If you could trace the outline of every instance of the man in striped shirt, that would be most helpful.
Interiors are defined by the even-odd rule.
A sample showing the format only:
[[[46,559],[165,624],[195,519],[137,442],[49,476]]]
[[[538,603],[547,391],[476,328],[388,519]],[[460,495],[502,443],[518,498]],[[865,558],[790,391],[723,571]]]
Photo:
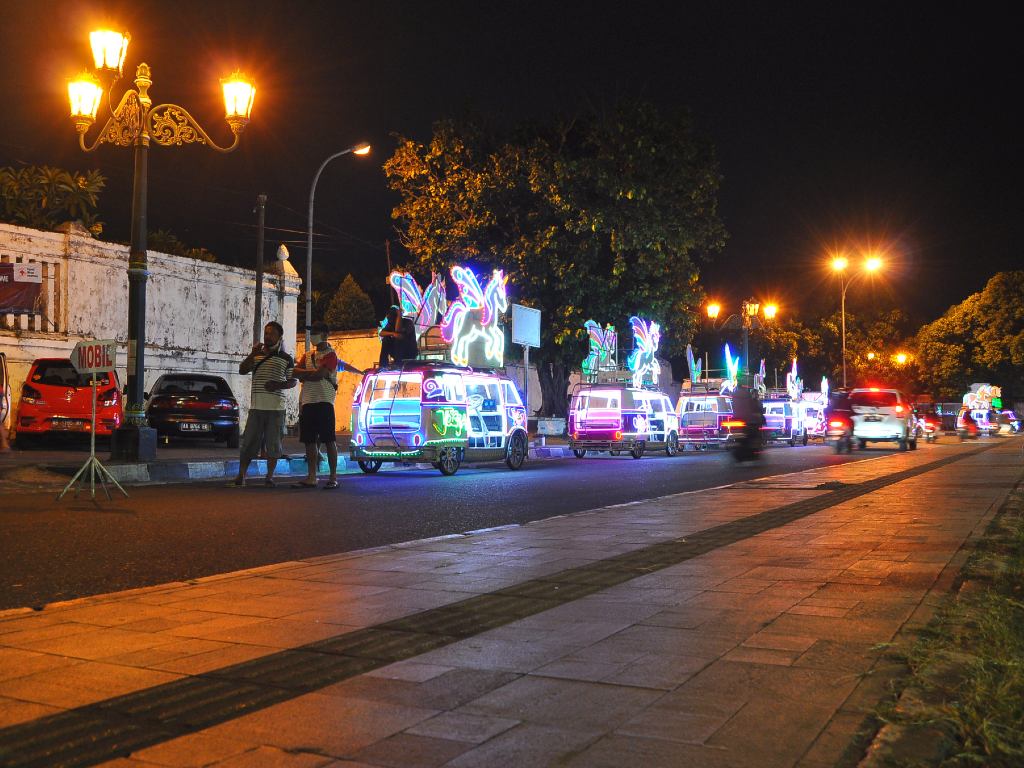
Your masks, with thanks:
[[[252,374],[250,408],[240,444],[240,456],[239,473],[231,485],[239,487],[244,486],[246,474],[251,461],[258,455],[261,445],[265,446],[267,457],[267,473],[264,484],[269,487],[274,487],[273,476],[277,461],[283,455],[282,440],[285,416],[284,390],[294,387],[297,382],[293,377],[294,361],[281,347],[283,328],[279,323],[272,321],[264,327],[264,342],[254,346],[251,352],[239,367],[239,374]]]
[[[302,383],[300,398],[300,418],[299,422],[300,440],[305,446],[308,471],[306,479],[294,484],[299,487],[317,488],[317,472],[319,460],[318,442],[324,444],[328,459],[329,477],[325,489],[337,488],[337,464],[338,454],[335,431],[335,410],[334,406],[337,388],[338,357],[328,341],[329,328],[325,322],[317,321],[311,325],[310,339],[313,347],[296,368],[294,374]]]

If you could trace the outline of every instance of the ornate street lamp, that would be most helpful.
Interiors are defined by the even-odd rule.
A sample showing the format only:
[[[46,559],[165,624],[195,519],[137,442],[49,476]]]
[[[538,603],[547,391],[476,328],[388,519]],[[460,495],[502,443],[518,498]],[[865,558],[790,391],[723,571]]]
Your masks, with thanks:
[[[882,260],[876,256],[869,256],[863,264],[861,271],[848,278],[846,271],[849,265],[849,260],[845,256],[839,255],[832,259],[831,264],[833,271],[839,274],[841,282],[841,321],[842,355],[842,374],[843,388],[847,386],[845,309],[845,295],[850,285],[857,276],[867,274],[873,274],[882,268]]]
[[[81,149],[86,152],[94,151],[103,143],[134,147],[134,166],[130,252],[128,270],[129,287],[128,326],[127,406],[125,423],[114,435],[111,448],[114,458],[142,461],[156,458],[156,434],[145,422],[144,405],[146,285],[147,277],[147,199],[148,149],[151,141],[168,147],[198,142],[224,154],[236,150],[242,132],[249,121],[255,90],[252,81],[237,71],[221,81],[225,105],[225,118],[235,138],[229,147],[218,146],[184,107],[173,104],[153,106],[148,91],[152,84],[150,68],[145,62],[138,65],[134,82],[135,88],[126,91],[103,125],[93,144],[86,144],[86,134],[94,123],[105,89],[108,105],[112,104],[111,89],[122,74],[129,39],[129,35],[109,30],[96,30],[89,35],[97,74],[86,73],[68,83],[70,115],[78,134]]]
[[[748,298],[743,302],[739,313],[730,315],[719,324],[717,320],[721,312],[721,305],[716,302],[709,303],[706,307],[706,312],[712,323],[712,330],[717,330],[729,327],[740,327],[743,331],[743,374],[746,380],[749,376],[749,332],[751,328],[764,328],[763,322],[759,318],[759,313],[763,315],[765,319],[770,321],[775,319],[778,313],[778,306],[774,304],[767,304],[762,309],[760,303]]]

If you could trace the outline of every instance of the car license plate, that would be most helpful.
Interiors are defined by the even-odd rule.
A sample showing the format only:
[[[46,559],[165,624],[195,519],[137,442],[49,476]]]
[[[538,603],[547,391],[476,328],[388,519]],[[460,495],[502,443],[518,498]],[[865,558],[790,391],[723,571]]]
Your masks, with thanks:
[[[185,422],[180,424],[181,431],[190,432],[200,432],[209,431],[211,427],[210,423],[198,422]]]
[[[874,415],[867,415],[864,420],[867,422],[882,422],[882,417]]]
[[[80,420],[52,420],[51,425],[52,429],[56,431],[79,431],[84,430],[85,422]]]

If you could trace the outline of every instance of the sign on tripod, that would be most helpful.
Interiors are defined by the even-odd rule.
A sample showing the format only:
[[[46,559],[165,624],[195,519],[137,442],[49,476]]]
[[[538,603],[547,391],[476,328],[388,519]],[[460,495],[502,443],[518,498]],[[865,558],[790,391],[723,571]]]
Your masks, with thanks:
[[[71,364],[79,375],[91,375],[91,394],[90,455],[88,460],[57,497],[59,501],[81,477],[82,484],[88,472],[91,496],[95,500],[95,483],[98,476],[109,501],[111,497],[106,484],[108,479],[127,497],[127,493],[123,488],[95,456],[97,373],[112,373],[115,368],[116,350],[117,340],[80,341],[71,352]]]

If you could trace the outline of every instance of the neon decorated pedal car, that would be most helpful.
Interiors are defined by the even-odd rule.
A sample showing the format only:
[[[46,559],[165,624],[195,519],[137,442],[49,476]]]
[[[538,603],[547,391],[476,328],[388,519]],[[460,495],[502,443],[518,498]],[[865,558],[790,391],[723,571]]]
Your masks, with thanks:
[[[512,380],[494,369],[503,359],[504,335],[496,324],[507,303],[504,275],[496,270],[483,290],[470,271],[455,266],[451,273],[461,291],[460,298],[447,306],[442,282],[436,277],[423,294],[408,274],[393,272],[389,279],[400,295],[403,315],[415,325],[420,352],[419,358],[366,372],[353,398],[351,456],[365,473],[376,473],[384,462],[430,462],[444,475],[453,475],[464,461],[504,460],[510,469],[520,469],[527,455],[526,409]],[[435,331],[439,329],[442,341],[435,341]],[[434,325],[443,313],[440,325]]]
[[[660,392],[612,384],[583,385],[573,395],[568,416],[569,444],[577,458],[583,458],[588,451],[609,451],[614,454],[627,450],[633,458],[640,459],[646,451],[664,451],[669,456],[677,455],[679,442],[679,422],[669,398]]]
[[[627,362],[627,370],[619,370],[617,359],[617,337],[614,326],[602,326],[589,319],[584,326],[590,338],[590,353],[581,366],[586,381],[573,394],[568,415],[569,444],[577,458],[583,458],[588,451],[628,452],[638,460],[648,450],[665,451],[670,457],[678,453],[679,421],[668,397],[655,388],[660,369],[656,354],[660,336],[660,326],[635,316],[630,318],[635,344]]]

